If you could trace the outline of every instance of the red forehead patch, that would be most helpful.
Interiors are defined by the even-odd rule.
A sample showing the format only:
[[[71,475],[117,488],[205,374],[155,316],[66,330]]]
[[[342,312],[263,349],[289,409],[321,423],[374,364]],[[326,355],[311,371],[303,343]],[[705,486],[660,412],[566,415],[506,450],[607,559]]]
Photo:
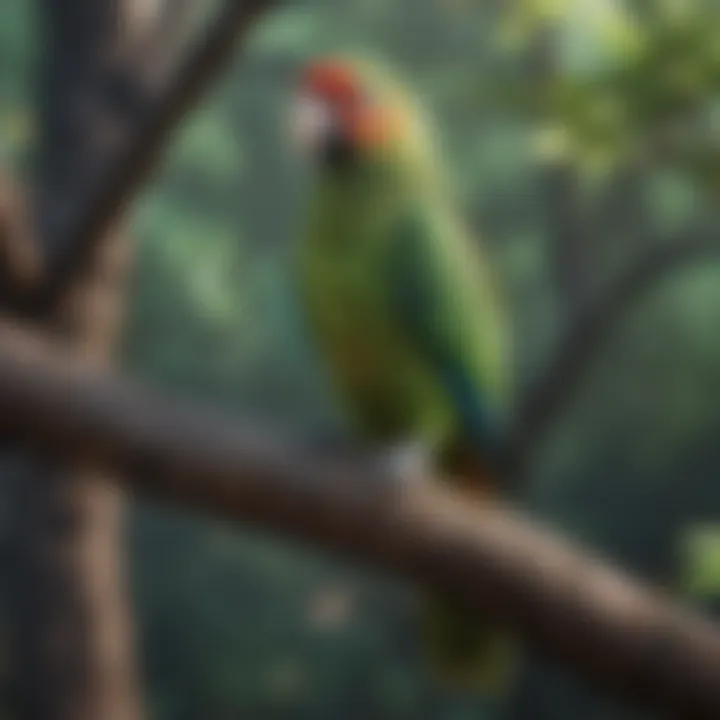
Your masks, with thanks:
[[[343,104],[352,103],[360,98],[361,94],[360,81],[353,69],[341,61],[331,59],[314,63],[307,68],[304,74],[303,85],[312,92],[318,95]]]

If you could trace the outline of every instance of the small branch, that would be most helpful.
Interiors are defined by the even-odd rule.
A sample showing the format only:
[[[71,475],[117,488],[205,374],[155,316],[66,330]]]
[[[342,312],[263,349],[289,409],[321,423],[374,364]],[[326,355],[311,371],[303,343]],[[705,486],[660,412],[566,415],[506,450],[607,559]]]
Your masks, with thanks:
[[[593,266],[591,244],[588,240],[588,229],[590,223],[582,204],[582,197],[579,186],[579,177],[575,167],[562,161],[544,168],[542,183],[552,239],[549,256],[554,284],[556,288],[559,302],[559,315],[564,318],[568,313],[569,309],[584,301],[591,290],[594,278],[591,270]]]
[[[0,305],[6,305],[27,297],[39,287],[43,268],[42,257],[33,232],[25,196],[18,184],[6,175],[0,175]]]
[[[136,50],[137,61],[156,82],[168,77],[170,70],[179,59],[179,51],[188,39],[188,34],[198,13],[199,7],[196,0],[163,0],[149,28],[142,34]]]
[[[515,455],[527,459],[570,399],[608,337],[623,319],[630,308],[650,290],[674,271],[701,258],[720,252],[720,245],[714,233],[705,231],[684,242],[667,243],[653,251],[643,250],[621,277],[587,305],[567,331],[546,371],[525,393],[518,416],[515,438]]]
[[[124,471],[122,483],[145,495],[218,518],[256,525],[404,577],[446,594],[462,607],[507,623],[537,648],[605,686],[685,720],[720,718],[720,634],[715,626],[671,604],[667,599],[525,522],[498,504],[473,505],[431,482],[401,483],[372,471],[373,463],[350,464],[336,458],[318,458],[292,444],[208,412],[167,402],[79,363],[40,342],[6,328],[0,330],[0,429],[7,439],[63,454],[87,453]]]
[[[140,186],[146,179],[171,133],[202,93],[230,61],[235,47],[255,20],[273,4],[273,0],[226,0],[224,8],[203,37],[180,63],[167,87],[158,99],[149,102],[147,110],[142,113],[137,131],[126,146],[93,186],[93,191],[67,224],[67,228],[61,234],[67,239],[58,243],[63,250],[58,257],[50,259],[49,276],[34,305],[34,312],[40,312],[50,306],[82,269],[98,240],[104,236],[126,209]]]

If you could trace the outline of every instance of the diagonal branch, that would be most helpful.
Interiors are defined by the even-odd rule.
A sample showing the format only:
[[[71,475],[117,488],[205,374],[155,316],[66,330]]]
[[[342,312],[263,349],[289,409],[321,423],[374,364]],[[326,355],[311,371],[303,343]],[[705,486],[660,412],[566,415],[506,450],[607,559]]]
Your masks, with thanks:
[[[143,66],[155,79],[161,80],[167,77],[170,70],[179,59],[179,49],[183,48],[201,8],[195,0],[161,0],[161,5],[154,18],[151,26],[140,39],[137,49],[137,62]]]
[[[720,634],[715,626],[673,605],[669,600],[524,521],[500,505],[473,505],[432,483],[402,483],[372,471],[373,462],[351,464],[339,458],[318,458],[292,444],[206,411],[160,400],[133,386],[76,363],[66,355],[16,331],[0,327],[0,429],[6,439],[59,453],[89,453],[124,470],[122,483],[145,495],[215,517],[254,525],[306,542],[443,592],[468,610],[483,613],[515,628],[529,643],[603,685],[685,720],[720,718]]]
[[[531,454],[555,419],[563,410],[587,372],[603,344],[626,315],[629,309],[657,284],[688,264],[720,252],[720,245],[713,231],[705,230],[686,240],[669,243],[652,251],[643,249],[622,276],[588,304],[567,331],[546,371],[526,392],[519,411],[515,437],[515,455],[526,457]]]
[[[273,4],[273,0],[226,0],[224,7],[204,35],[179,64],[167,86],[157,98],[131,97],[139,107],[138,129],[93,185],[91,193],[66,223],[60,233],[63,239],[56,244],[63,251],[48,259],[47,278],[33,305],[34,312],[40,312],[51,305],[82,269],[98,241],[121,216],[151,171],[171,133],[209,85],[230,61],[234,49],[257,18]],[[128,88],[131,93],[139,93],[139,88]]]
[[[592,242],[591,233],[588,228],[592,226],[583,206],[577,168],[567,163],[561,162],[545,167],[542,186],[545,196],[545,204],[551,231],[552,240],[549,251],[549,258],[553,282],[556,288],[560,311],[564,318],[570,309],[586,299],[591,288],[593,279]]]

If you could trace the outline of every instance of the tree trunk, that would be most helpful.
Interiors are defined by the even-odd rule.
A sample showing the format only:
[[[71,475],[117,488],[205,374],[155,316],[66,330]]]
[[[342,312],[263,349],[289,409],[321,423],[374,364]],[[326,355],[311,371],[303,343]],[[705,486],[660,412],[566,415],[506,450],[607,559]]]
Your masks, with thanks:
[[[136,720],[141,714],[122,552],[122,497],[117,488],[102,479],[103,469],[81,459],[72,467],[61,468],[49,460],[35,457],[24,460],[14,478],[15,524],[15,642],[17,715],[28,720]],[[63,257],[60,227],[88,191],[107,157],[118,148],[128,130],[129,118],[122,116],[118,97],[107,91],[129,66],[133,33],[132,0],[40,0],[39,17],[43,54],[39,68],[38,91],[40,134],[33,212],[39,240],[49,257]],[[109,234],[63,297],[39,321],[49,331],[60,335],[78,355],[102,365],[110,361],[120,322],[128,246],[124,232]]]

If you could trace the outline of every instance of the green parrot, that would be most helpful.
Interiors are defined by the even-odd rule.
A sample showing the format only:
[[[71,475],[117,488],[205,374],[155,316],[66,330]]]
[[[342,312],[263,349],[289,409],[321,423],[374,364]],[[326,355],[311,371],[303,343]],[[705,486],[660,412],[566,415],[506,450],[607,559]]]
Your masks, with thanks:
[[[429,462],[447,481],[480,502],[507,492],[502,469],[505,419],[511,389],[506,330],[502,304],[481,251],[464,230],[451,203],[427,123],[400,82],[384,68],[356,58],[330,57],[311,62],[302,74],[291,117],[293,136],[316,170],[306,231],[299,248],[296,268],[300,300],[315,341],[327,363],[339,402],[362,438],[388,450],[388,459],[406,471]],[[462,690],[494,691],[510,682],[515,645],[505,631],[488,621],[466,616],[441,597],[431,597],[425,607],[430,662],[443,680]]]

